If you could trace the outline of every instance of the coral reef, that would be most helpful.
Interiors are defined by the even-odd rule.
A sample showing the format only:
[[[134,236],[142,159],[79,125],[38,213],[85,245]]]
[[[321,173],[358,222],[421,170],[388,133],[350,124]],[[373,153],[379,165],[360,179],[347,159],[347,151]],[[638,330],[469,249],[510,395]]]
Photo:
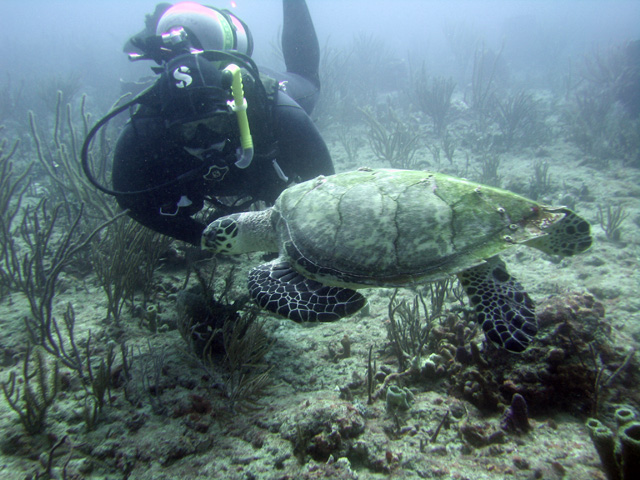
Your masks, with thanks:
[[[558,409],[585,416],[601,407],[605,394],[610,402],[625,397],[634,404],[640,404],[640,396],[633,386],[632,369],[616,369],[636,360],[614,347],[610,325],[605,321],[603,305],[590,294],[568,294],[547,299],[538,306],[539,333],[535,344],[520,356],[513,357],[489,346],[481,352],[473,341],[466,341],[471,332],[463,320],[453,321],[434,328],[431,333],[432,340],[439,346],[423,365],[423,375],[427,378],[442,378],[448,382],[450,392],[471,402],[483,410],[496,411],[503,404],[508,404],[515,393],[526,398],[533,416]],[[603,387],[603,375],[618,382],[615,389]]]
[[[327,461],[331,455],[335,458],[344,457],[353,446],[353,442],[364,430],[365,425],[363,415],[349,402],[322,400],[312,402],[306,402],[298,414],[284,422],[279,429],[282,437],[292,442],[295,454],[303,461],[307,455],[319,461]]]

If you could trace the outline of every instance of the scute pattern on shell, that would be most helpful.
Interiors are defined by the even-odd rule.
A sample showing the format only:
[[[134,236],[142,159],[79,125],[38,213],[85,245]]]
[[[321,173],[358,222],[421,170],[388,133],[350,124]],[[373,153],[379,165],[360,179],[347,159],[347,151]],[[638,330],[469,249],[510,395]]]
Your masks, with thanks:
[[[389,286],[404,285],[419,281],[432,281],[475,265],[513,244],[513,240],[504,238],[511,224],[522,221],[532,214],[535,203],[512,193],[488,187],[479,189],[477,184],[435,173],[398,170],[353,171],[329,178],[320,177],[314,181],[291,187],[283,193],[276,204],[276,224],[284,252],[298,269],[311,277],[325,281],[333,279],[335,284]]]

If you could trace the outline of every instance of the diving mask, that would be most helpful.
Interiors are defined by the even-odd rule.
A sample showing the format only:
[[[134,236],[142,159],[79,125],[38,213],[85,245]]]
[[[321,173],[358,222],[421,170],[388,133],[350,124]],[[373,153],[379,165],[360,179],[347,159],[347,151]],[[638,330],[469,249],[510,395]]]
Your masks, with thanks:
[[[205,136],[212,137],[225,138],[237,130],[235,118],[234,114],[228,110],[224,111],[218,111],[207,117],[188,122],[182,123],[178,126],[181,137],[185,142],[190,142],[194,140],[198,137]]]

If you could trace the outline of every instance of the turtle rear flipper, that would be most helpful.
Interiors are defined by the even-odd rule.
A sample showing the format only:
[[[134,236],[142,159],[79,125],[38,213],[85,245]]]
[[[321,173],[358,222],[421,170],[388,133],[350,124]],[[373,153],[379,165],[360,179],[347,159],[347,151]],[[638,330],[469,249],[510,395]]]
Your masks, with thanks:
[[[520,352],[524,351],[537,333],[537,325],[534,303],[518,282],[508,273],[504,262],[496,256],[490,258],[484,263],[458,273],[458,277],[469,298],[470,302],[476,313],[478,322],[482,327],[487,338],[500,347],[513,352]]]
[[[250,294],[261,307],[297,322],[325,322],[334,321],[352,314],[361,309],[366,304],[366,299],[356,291],[345,288],[327,286],[304,277],[291,268],[287,262],[277,260],[272,262],[258,266],[250,272],[248,283]]]

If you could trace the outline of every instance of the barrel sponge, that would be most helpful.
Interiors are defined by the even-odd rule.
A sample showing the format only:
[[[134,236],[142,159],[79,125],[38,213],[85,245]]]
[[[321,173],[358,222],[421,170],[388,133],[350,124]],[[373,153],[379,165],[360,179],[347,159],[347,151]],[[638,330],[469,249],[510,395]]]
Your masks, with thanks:
[[[587,420],[586,424],[590,437],[599,456],[604,470],[608,480],[620,480],[620,469],[615,454],[616,440],[614,434],[611,430],[596,419],[591,418]]]
[[[409,410],[414,397],[410,390],[396,386],[390,386],[387,391],[386,400],[386,407],[388,411],[403,410]]]
[[[528,409],[527,404],[523,396],[517,393],[513,395],[511,405],[505,412],[501,421],[501,426],[505,431],[524,432],[529,431],[531,427],[528,418]]]
[[[631,422],[619,429],[618,434],[620,444],[622,471],[622,476],[623,480],[640,479],[640,422]]]
[[[616,422],[618,427],[622,427],[628,423],[632,422],[636,419],[636,415],[635,411],[631,408],[624,406],[617,408],[614,414]]]

